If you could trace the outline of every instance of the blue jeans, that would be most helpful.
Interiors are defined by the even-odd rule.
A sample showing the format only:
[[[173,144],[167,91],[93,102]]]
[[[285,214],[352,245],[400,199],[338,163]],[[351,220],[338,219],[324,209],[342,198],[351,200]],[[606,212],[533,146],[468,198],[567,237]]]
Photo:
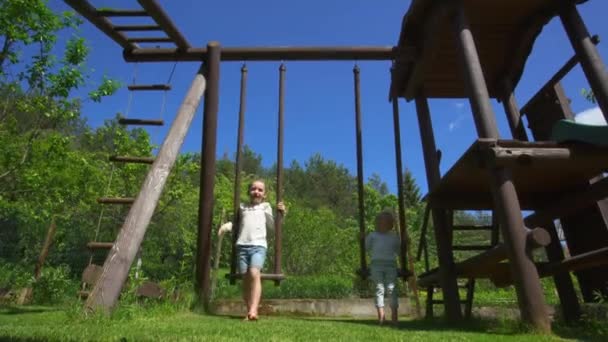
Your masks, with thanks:
[[[375,285],[376,291],[375,303],[378,308],[384,308],[384,297],[386,293],[390,298],[390,305],[393,310],[399,307],[398,298],[398,290],[396,286],[397,282],[397,268],[395,262],[378,262],[372,261],[370,265],[371,273],[371,278]]]
[[[238,245],[237,248],[238,252],[238,256],[239,268],[241,274],[245,274],[249,268],[256,268],[260,270],[262,269],[265,261],[267,249],[263,246],[249,245]]]

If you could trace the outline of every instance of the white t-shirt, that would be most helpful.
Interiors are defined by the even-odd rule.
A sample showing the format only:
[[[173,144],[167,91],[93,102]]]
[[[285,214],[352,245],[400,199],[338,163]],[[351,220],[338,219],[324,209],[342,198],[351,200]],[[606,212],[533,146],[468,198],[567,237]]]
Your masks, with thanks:
[[[267,201],[259,204],[241,204],[240,209],[240,230],[236,245],[260,246],[267,247],[266,234],[267,236],[267,230],[274,230],[274,219],[271,206]],[[228,231],[232,231],[232,223],[230,221],[224,225]]]
[[[394,262],[396,257],[399,256],[400,250],[400,242],[398,236],[392,231],[382,233],[375,231],[367,235],[365,243],[367,251],[370,252],[371,257],[371,261],[389,262]]]

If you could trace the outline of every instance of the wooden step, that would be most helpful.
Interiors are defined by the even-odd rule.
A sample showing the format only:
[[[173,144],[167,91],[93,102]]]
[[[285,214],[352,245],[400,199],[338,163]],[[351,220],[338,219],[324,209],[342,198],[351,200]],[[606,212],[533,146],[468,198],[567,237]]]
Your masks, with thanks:
[[[453,228],[454,231],[491,231],[495,229],[495,227],[490,225],[454,225]]]
[[[108,161],[115,162],[133,163],[148,164],[152,164],[156,158],[152,157],[144,157],[124,156],[110,156]]]
[[[152,84],[144,85],[146,84],[142,85],[130,85],[128,86],[128,90],[133,91],[155,91],[159,90],[164,91],[171,90],[171,85],[169,84]]]
[[[90,250],[99,249],[110,249],[113,247],[114,243],[112,242],[91,242],[87,243],[87,248],[92,249]]]
[[[128,37],[127,42],[134,43],[150,43],[169,42],[169,43],[173,42],[173,39],[168,37],[135,37],[133,38],[129,38]]]
[[[158,25],[115,25],[113,30],[126,32],[137,31],[161,31],[162,27]]]
[[[126,10],[108,9],[102,10],[104,9],[100,10],[96,11],[97,16],[106,17],[136,17],[149,16],[149,15],[146,11],[142,10]]]
[[[97,202],[101,204],[131,204],[134,202],[135,198],[109,198],[103,197],[97,199]]]
[[[121,118],[118,120],[119,124],[128,125],[140,125],[159,126],[163,126],[164,124],[164,120],[146,119],[137,119],[125,118]]]
[[[455,251],[484,251],[493,248],[493,246],[487,245],[456,245],[451,247]]]

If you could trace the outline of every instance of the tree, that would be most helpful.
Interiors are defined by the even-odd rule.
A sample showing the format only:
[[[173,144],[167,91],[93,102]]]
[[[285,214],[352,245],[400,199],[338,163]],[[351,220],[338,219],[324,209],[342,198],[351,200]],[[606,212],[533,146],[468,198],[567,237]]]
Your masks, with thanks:
[[[385,183],[377,173],[372,173],[368,180],[368,184],[374,189],[382,196],[386,196],[389,192],[387,184]]]
[[[404,173],[404,194],[406,205],[407,207],[411,207],[418,206],[421,200],[420,189],[417,184],[410,170],[406,169]]]

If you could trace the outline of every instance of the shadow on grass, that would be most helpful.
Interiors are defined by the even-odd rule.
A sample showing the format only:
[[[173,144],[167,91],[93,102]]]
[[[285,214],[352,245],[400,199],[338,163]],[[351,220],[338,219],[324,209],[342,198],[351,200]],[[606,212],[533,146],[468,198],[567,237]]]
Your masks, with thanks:
[[[400,320],[398,324],[394,326],[387,322],[381,328],[389,328],[406,331],[441,331],[446,332],[450,331],[457,332],[463,332],[480,333],[498,335],[514,335],[526,332],[525,328],[516,322],[487,319],[473,319],[457,323],[449,323],[440,319],[420,319],[416,320]],[[374,319],[356,319],[324,318],[323,321],[329,321],[337,323],[354,324],[379,327],[378,321]],[[317,318],[303,318],[309,320],[320,320]]]
[[[42,313],[51,312],[61,310],[61,308],[42,307],[14,306],[0,306],[0,315],[17,315],[21,314]]]
[[[48,341],[48,339],[44,338],[29,338],[13,337],[0,335],[0,341],[7,341],[26,342],[41,342]]]

